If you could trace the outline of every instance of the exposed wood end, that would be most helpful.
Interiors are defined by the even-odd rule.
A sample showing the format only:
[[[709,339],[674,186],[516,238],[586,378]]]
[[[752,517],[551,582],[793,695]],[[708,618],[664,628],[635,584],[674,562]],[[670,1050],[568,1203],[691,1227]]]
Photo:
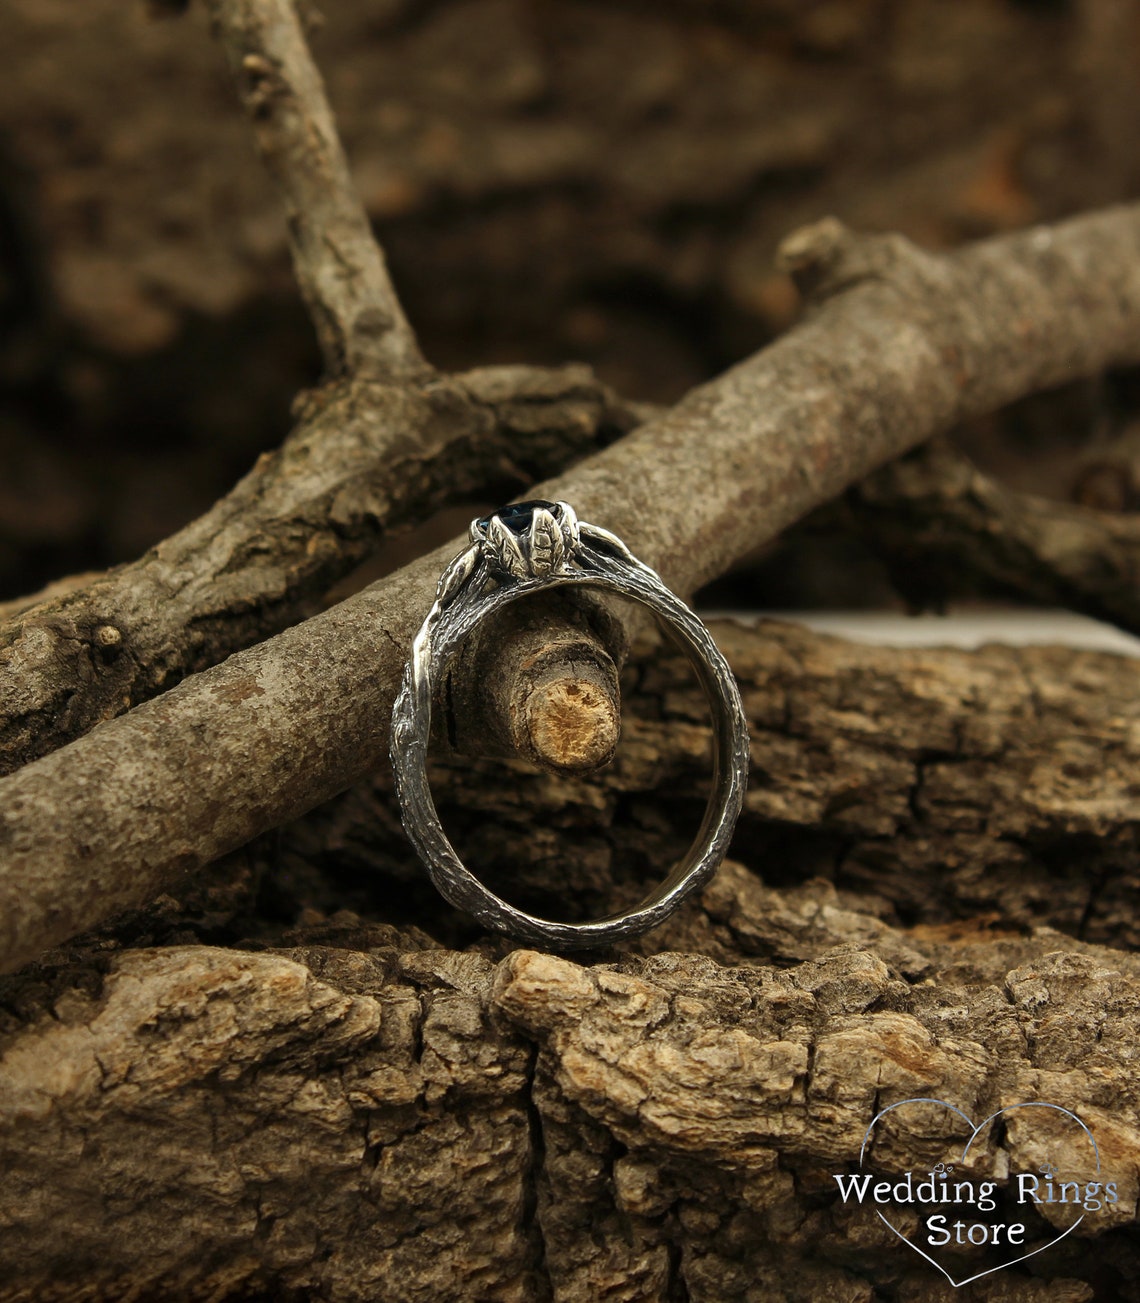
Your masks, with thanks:
[[[611,761],[620,738],[620,713],[616,696],[615,676],[602,665],[592,662],[586,665],[553,667],[540,677],[527,697],[521,723],[525,735],[519,749],[524,753],[532,753],[543,766],[567,773],[589,772]]]

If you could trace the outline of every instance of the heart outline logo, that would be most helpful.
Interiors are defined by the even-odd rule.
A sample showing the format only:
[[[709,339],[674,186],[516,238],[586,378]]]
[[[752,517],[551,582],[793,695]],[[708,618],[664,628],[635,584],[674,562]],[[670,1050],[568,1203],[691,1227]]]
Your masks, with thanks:
[[[1099,1147],[1089,1127],[1072,1111],[1045,1101],[1030,1101],[1006,1106],[993,1112],[977,1125],[961,1110],[945,1101],[927,1097],[918,1097],[895,1102],[876,1114],[865,1132],[859,1153],[859,1164],[862,1169],[868,1143],[876,1126],[883,1117],[897,1109],[909,1104],[932,1104],[945,1108],[958,1115],[972,1131],[961,1152],[961,1161],[965,1163],[972,1145],[983,1130],[999,1117],[1021,1108],[1045,1108],[1061,1114],[1076,1122],[1084,1132],[1092,1146],[1096,1162],[1095,1175],[1099,1177],[1101,1170]],[[1028,1259],[1056,1245],[1079,1226],[1085,1218],[1085,1212],[1070,1226],[1043,1245],[1011,1260],[977,1273],[961,1281],[956,1281],[943,1266],[895,1227],[883,1213],[876,1208],[876,1214],[896,1237],[936,1268],[949,1282],[953,1288],[960,1288],[984,1277]]]

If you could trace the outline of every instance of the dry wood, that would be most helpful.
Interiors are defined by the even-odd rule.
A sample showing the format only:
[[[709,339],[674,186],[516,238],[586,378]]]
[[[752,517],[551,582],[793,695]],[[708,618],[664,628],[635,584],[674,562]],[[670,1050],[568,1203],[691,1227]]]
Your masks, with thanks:
[[[965,417],[1021,395],[1140,356],[1140,208],[1122,208],[932,257],[894,236],[859,240],[830,222],[799,236],[789,253],[801,277],[831,296],[796,330],[537,492],[571,502],[583,518],[613,529],[677,591],[689,594],[755,545],[882,463]],[[384,762],[390,708],[409,642],[431,602],[437,576],[462,541],[456,541],[342,604],[226,661],[0,782],[0,964],[15,968],[53,943],[148,898],[172,880],[325,799]]]
[[[540,597],[489,622],[460,653],[443,695],[450,704],[438,719],[440,739],[466,755],[520,756],[554,772],[587,772],[610,761],[620,737],[618,669],[615,662],[625,650],[624,630],[607,605],[582,594],[577,602],[568,604],[564,591],[544,600]]]
[[[1109,442],[1099,441],[1086,448],[1079,457],[1071,492],[1074,501],[1091,508],[1109,512],[1132,512],[1140,508],[1140,424],[1133,422]]]
[[[753,628],[717,621],[713,630],[740,683],[752,736],[752,771],[732,854],[766,883],[784,888],[817,878],[897,924],[986,927],[1014,935],[1042,926],[1122,950],[1140,947],[1139,892],[1140,797],[1134,775],[1140,752],[1140,659],[1054,647],[988,646],[976,651],[874,647],[811,633],[800,626],[765,621]],[[682,655],[659,649],[634,661],[636,692],[627,699],[624,738],[614,766],[586,780],[562,781],[512,766],[505,782],[500,764],[441,760],[433,780],[441,815],[459,847],[498,891],[548,917],[567,906],[583,917],[601,917],[641,898],[649,874],[674,861],[692,839],[707,791],[710,736],[705,703]],[[283,833],[280,852],[289,872],[334,847],[364,880],[378,880],[375,900],[400,899],[424,874],[398,831],[389,773],[382,772]],[[707,905],[717,927],[654,934],[653,944],[722,958],[745,954],[776,963],[803,953],[784,951],[778,913],[741,929],[729,910]],[[430,897],[413,917],[438,940],[454,945],[479,934]]]
[[[1076,1239],[999,1275],[995,1301],[1089,1300],[1094,1277],[1110,1293],[1140,1269],[1133,1229],[1140,1158],[1140,1095],[1130,1060],[1140,1022],[1140,960],[1038,925],[1074,923],[1064,900],[1081,905],[1140,815],[1129,778],[1140,724],[1140,662],[1101,653],[995,647],[982,652],[870,649],[770,622],[752,630],[722,623],[716,631],[742,684],[756,745],[753,787],[735,853],[768,877],[734,861],[663,929],[592,968],[484,941],[479,954],[440,949],[430,934],[450,927],[437,901],[406,931],[341,914],[296,932],[275,952],[184,945],[118,952],[102,937],[0,981],[0,1298],[138,1293],[193,1298],[260,1292],[362,1300],[595,1298],[729,1300],[755,1298],[943,1299],[931,1271],[876,1223],[837,1206],[830,1173],[849,1169],[874,1111],[912,1095],[945,1098],[977,1116],[1032,1096],[1072,1109],[1094,1127],[1123,1200]],[[458,764],[440,792],[457,812],[561,856],[558,886],[598,912],[638,889],[629,863],[660,862],[690,829],[709,738],[702,705],[680,657],[652,649],[632,663],[641,683],[619,761],[603,780],[490,779]],[[359,790],[290,830],[277,871],[290,872],[291,841],[351,848],[357,866],[417,873],[407,848],[377,833],[395,822],[390,796]],[[876,1168],[891,1177],[939,1161],[960,1138],[933,1127],[877,1151]],[[1040,1136],[1012,1127],[1001,1140],[1014,1169],[1040,1160]],[[1132,945],[1134,883],[1105,918]],[[907,928],[883,920],[929,900],[929,920]],[[551,865],[537,861],[514,885],[551,888]],[[1084,833],[1104,841],[1105,863],[1087,866]],[[378,897],[405,900],[404,883]]]
[[[482,370],[401,389],[362,379],[321,391],[307,400],[306,414],[280,451],[263,456],[251,472],[210,511],[135,562],[21,607],[0,631],[0,773],[15,770],[177,682],[309,614],[323,591],[367,557],[381,537],[444,504],[484,492],[488,477],[516,486],[550,473],[635,423],[637,417],[581,367],[542,370],[508,367]]]
[[[633,408],[615,400],[584,368],[495,367],[444,378],[434,375],[421,358],[351,179],[322,85],[291,0],[217,0],[210,7],[267,167],[282,192],[296,273],[323,349],[330,384],[297,400],[298,424],[279,452],[268,455],[213,509],[133,564],[80,581],[70,580],[0,612],[0,774],[13,770],[311,612],[316,598],[367,556],[387,530],[421,519],[438,505],[485,493],[490,483],[516,489],[550,474],[637,422]]]
[[[900,934],[823,896],[785,900],[749,892],[750,874],[729,872],[738,917],[759,927],[781,906],[791,967],[723,966],[703,956],[666,953],[589,967],[523,950],[495,965],[484,956],[431,949],[384,926],[344,928],[343,949],[309,941],[277,954],[190,946],[134,951],[64,973],[40,990],[4,984],[9,1007],[1,1073],[0,1299],[147,1296],[205,1299],[257,1293],[357,1300],[670,1300],[949,1298],[928,1265],[902,1247],[872,1214],[838,1207],[831,1173],[848,1171],[875,1110],[916,1095],[949,1099],[979,1118],[1005,1104],[1041,1097],[1078,1112],[1101,1138],[1105,1179],[1118,1182],[1120,1203],[1033,1262],[1000,1273],[1000,1293],[974,1296],[1028,1303],[1090,1299],[1089,1277],[1124,1286],[1140,1266],[1133,1230],[1140,1151],[1140,1087],[1127,1059],[1140,1027],[1140,970],[1134,957],[1046,934],[1018,940]],[[956,1157],[964,1136],[941,1119],[910,1127],[875,1149],[875,1169],[892,1177]],[[986,1140],[987,1162],[1001,1145],[1014,1169],[1029,1170],[1043,1159],[1042,1136],[1013,1125]],[[1059,1134],[1047,1157],[1065,1167],[1071,1138]],[[904,977],[894,959],[902,951],[923,975]],[[1051,1231],[1034,1218],[1033,1243]]]
[[[465,926],[435,903],[405,931],[344,915],[303,928],[275,949],[178,944],[121,951],[105,933],[0,981],[0,1298],[306,1296],[346,1299],[922,1299],[954,1297],[871,1216],[837,1207],[830,1174],[852,1162],[874,1112],[907,1095],[944,1096],[977,1116],[1032,1096],[1076,1110],[1094,1127],[1122,1202],[1045,1256],[990,1280],[976,1297],[1030,1302],[1121,1295],[1140,1275],[1135,1237],[1140,1101],[1132,1060],[1140,1016],[1140,961],[1090,941],[1134,945],[1140,668],[1120,658],[1058,651],[888,652],[770,626],[719,631],[743,685],[755,739],[753,783],[733,863],[660,932],[590,968],[479,938],[472,954],[437,947]],[[12,691],[1,755],[10,767],[41,755],[197,670],[205,671],[0,782],[0,964],[12,968],[371,773],[373,779],[286,832],[276,849],[286,865],[315,841],[396,877],[381,912],[415,913],[413,857],[396,828],[382,755],[395,683],[449,547],[211,670],[203,667],[293,621],[391,525],[494,479],[524,485],[635,422],[588,374],[508,368],[440,379],[423,364],[355,195],[315,68],[288,0],[211,0],[211,9],[290,216],[295,263],[335,383],[303,402],[297,431],[214,511],[136,565],[18,611],[0,643]],[[860,240],[830,221],[794,236],[783,256],[817,307],[802,328],[541,490],[615,530],[686,594],[821,501],[960,418],[1140,355],[1140,209],[1131,207],[934,258],[893,237]],[[620,904],[691,835],[709,730],[679,657],[635,662],[625,750],[602,778],[489,777],[485,762],[442,762],[443,804],[467,826],[525,829],[513,887],[597,914]],[[589,770],[617,740],[617,673],[633,623],[608,606],[547,603],[518,612],[471,647],[450,682],[442,731],[457,746]],[[1051,550],[1038,513],[969,481],[983,508],[961,518],[964,537],[1002,521],[995,573],[1023,553],[1061,594],[1129,617],[1130,594],[1087,562],[1112,530],[1096,519],[1080,564]],[[884,1173],[958,1157],[962,1136],[932,1123],[875,1153]],[[1066,1155],[1013,1124],[988,1139],[1021,1168]],[[160,906],[189,937],[178,901]]]
[[[314,595],[367,554],[380,532],[445,498],[448,485],[461,496],[513,455],[520,485],[558,467],[591,441],[574,439],[578,420],[595,420],[597,390],[584,396],[584,408],[551,412],[548,432],[567,441],[547,462],[530,465],[517,444],[508,452],[484,427],[486,411],[467,409],[464,379],[435,382],[424,372],[348,173],[321,84],[289,0],[231,0],[213,5],[216,24],[251,116],[262,153],[286,200],[294,257],[332,373],[349,367],[348,391],[335,389],[301,405],[302,422],[276,463],[269,458],[214,511],[132,567],[26,610],[7,610],[8,626],[0,630],[0,773],[16,768],[301,616]],[[606,747],[588,735],[588,724],[616,717],[616,700],[599,698],[599,710],[567,735],[559,698],[525,735],[526,750],[557,766],[567,754],[604,755]],[[804,282],[818,281],[842,234],[826,225],[788,255],[803,266]],[[492,382],[502,405],[560,382],[525,368],[503,368]],[[520,683],[502,710],[494,734],[519,713],[528,685]],[[377,373],[424,379],[393,393],[370,384]],[[402,465],[390,476],[387,467],[419,445],[423,465]],[[415,498],[413,488],[423,471],[441,491]],[[599,662],[621,650],[596,643],[590,657]],[[454,459],[471,456],[470,482]],[[605,675],[584,688],[603,691]],[[843,276],[860,274],[849,258]],[[312,474],[313,467],[328,468],[327,478]]]

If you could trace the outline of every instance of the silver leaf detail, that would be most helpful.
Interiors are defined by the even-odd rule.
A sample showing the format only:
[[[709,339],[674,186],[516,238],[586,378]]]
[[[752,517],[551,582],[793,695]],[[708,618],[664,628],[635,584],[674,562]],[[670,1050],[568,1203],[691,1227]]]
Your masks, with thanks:
[[[492,516],[487,529],[487,541],[491,548],[494,560],[499,569],[516,578],[523,579],[528,577],[529,569],[519,545],[519,541],[512,532],[505,527],[497,516]]]
[[[566,549],[561,529],[551,512],[544,509],[536,509],[533,514],[530,536],[530,557],[532,573],[537,576],[543,576],[559,569],[563,565]]]

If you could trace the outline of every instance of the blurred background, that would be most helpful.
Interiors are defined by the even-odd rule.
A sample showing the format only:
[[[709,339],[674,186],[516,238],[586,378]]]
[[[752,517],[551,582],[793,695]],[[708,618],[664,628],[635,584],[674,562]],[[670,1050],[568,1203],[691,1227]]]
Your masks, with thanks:
[[[939,248],[1140,195],[1140,3],[1129,0],[325,0],[314,43],[358,184],[428,358],[445,369],[508,361],[586,361],[629,398],[667,403],[789,327],[800,307],[790,281],[772,270],[775,245],[792,228],[830,213],[863,230],[895,230]],[[290,399],[318,376],[317,348],[291,279],[283,220],[200,3],[173,17],[173,0],[0,0],[0,600],[29,592],[58,576],[131,559],[207,507],[288,429]],[[1129,444],[1140,408],[1140,379],[1125,373],[1031,400],[954,436],[983,467],[1022,489],[1128,511],[1140,502],[1130,476],[1088,478],[1088,450]],[[851,538],[852,522],[826,508],[705,595],[715,606],[902,606],[882,564]],[[471,514],[464,508],[431,528],[448,535]]]

